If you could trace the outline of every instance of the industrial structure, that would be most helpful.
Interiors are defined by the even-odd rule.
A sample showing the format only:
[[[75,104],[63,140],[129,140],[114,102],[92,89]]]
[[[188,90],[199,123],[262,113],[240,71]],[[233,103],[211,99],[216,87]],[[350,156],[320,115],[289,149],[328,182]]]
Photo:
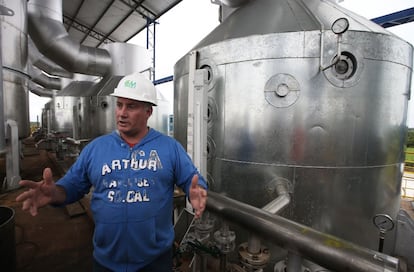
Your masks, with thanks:
[[[368,20],[328,0],[216,0],[214,4],[220,5],[219,25],[190,51],[176,62],[173,76],[162,79],[155,78],[155,21],[181,1],[6,0],[1,3],[1,32],[0,115],[0,150],[4,158],[5,176],[0,188],[3,195],[18,189],[23,149],[22,141],[30,136],[36,139],[36,149],[56,153],[56,159],[65,170],[89,141],[115,129],[114,112],[115,100],[110,94],[123,76],[136,72],[144,73],[157,84],[174,80],[174,101],[167,101],[159,92],[158,105],[151,119],[151,126],[177,139],[185,148],[209,183],[209,197],[206,215],[195,221],[185,202],[174,211],[178,250],[182,256],[190,256],[187,271],[414,271],[414,218],[401,208],[401,184],[404,167],[404,151],[407,129],[406,124],[413,65],[413,46],[385,29],[390,26],[413,21],[414,8]],[[28,91],[52,99],[44,106],[40,129],[30,135]],[[11,236],[13,212],[0,210],[0,235]],[[140,31],[147,31],[147,48],[126,43]],[[91,11],[90,22],[78,22],[77,15]],[[6,248],[0,248],[2,255],[14,251],[12,238]],[[173,102],[173,114],[168,111]],[[16,269],[16,263],[6,269]]]

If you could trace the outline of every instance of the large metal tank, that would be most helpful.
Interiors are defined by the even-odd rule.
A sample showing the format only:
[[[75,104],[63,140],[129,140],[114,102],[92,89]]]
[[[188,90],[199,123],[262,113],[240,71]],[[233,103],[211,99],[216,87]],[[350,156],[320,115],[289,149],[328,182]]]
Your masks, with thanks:
[[[3,12],[8,10],[10,14],[2,14],[0,23],[1,29],[1,47],[3,71],[4,110],[5,122],[9,119],[17,122],[19,139],[26,137],[30,134],[28,92],[27,86],[28,78],[26,71],[26,66],[28,57],[27,52],[27,45],[28,41],[27,32],[27,1],[23,0],[6,0],[1,2]]]
[[[376,250],[378,246],[378,229],[372,224],[375,214],[388,214],[395,220],[400,204],[400,186],[402,177],[407,113],[413,57],[411,45],[370,21],[342,8],[331,1],[319,0],[255,0],[237,9],[194,48],[198,55],[196,68],[208,69],[208,150],[207,171],[211,190],[260,208],[277,197],[276,182],[284,179],[289,182],[293,200],[281,215],[316,229]],[[181,58],[174,66],[174,136],[186,147],[190,54]],[[390,252],[393,243],[387,240],[385,251]],[[392,239],[393,234],[387,234],[387,239]],[[339,51],[341,58],[336,62]]]
[[[91,81],[73,81],[55,95],[52,100],[53,104],[51,127],[51,131],[58,133],[63,137],[72,137],[76,139],[87,139],[91,137],[92,130],[91,109],[90,102],[92,94],[90,90],[95,83]]]

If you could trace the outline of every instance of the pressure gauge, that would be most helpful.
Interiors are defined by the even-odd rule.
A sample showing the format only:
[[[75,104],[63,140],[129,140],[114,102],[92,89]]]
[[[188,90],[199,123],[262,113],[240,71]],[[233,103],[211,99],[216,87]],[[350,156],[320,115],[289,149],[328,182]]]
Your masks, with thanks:
[[[349,26],[349,22],[347,18],[341,17],[343,18],[339,18],[332,24],[331,29],[335,34],[342,34],[348,30]]]
[[[374,225],[381,231],[388,231],[393,229],[394,228],[394,224],[393,220],[389,215],[385,214],[378,214],[374,216],[373,221]]]

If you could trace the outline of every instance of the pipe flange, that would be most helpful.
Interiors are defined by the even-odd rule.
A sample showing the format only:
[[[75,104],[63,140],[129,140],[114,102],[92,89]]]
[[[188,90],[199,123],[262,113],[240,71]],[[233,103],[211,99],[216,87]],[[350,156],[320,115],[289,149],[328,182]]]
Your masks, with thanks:
[[[260,252],[258,253],[250,253],[248,250],[248,243],[246,242],[247,243],[242,243],[239,247],[239,251],[238,251],[240,259],[240,260],[243,264],[244,265],[248,267],[257,269],[265,267],[269,261],[270,256],[270,252],[268,248],[266,247],[261,247]]]

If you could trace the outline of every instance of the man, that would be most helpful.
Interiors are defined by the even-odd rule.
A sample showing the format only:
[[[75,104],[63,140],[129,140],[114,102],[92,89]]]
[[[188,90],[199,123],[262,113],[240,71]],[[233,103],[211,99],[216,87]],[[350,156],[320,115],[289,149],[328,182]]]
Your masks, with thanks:
[[[83,149],[79,157],[63,178],[54,183],[51,170],[47,168],[43,173],[43,180],[39,182],[21,180],[20,185],[30,188],[15,199],[22,202],[22,208],[35,216],[39,208],[49,204],[56,205],[64,205],[77,201],[90,191],[92,186],[91,208],[95,223],[95,230],[93,239],[94,249],[94,271],[138,271],[161,272],[172,271],[172,245],[174,238],[172,219],[174,185],[181,187],[188,197],[194,209],[196,218],[201,216],[205,208],[207,197],[207,185],[204,179],[198,172],[187,153],[177,141],[147,126],[147,122],[153,111],[152,107],[156,105],[156,91],[154,85],[141,74],[133,74],[122,79],[112,95],[117,97],[116,113],[117,130],[109,134],[96,138]]]

